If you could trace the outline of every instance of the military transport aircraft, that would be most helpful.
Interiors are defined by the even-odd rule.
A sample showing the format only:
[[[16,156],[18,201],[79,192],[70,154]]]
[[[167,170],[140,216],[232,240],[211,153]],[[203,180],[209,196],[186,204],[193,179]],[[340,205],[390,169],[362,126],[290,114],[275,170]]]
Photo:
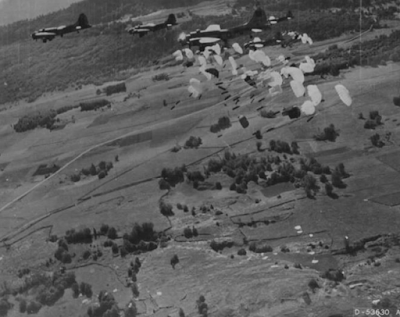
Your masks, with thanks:
[[[292,19],[293,17],[292,13],[289,11],[286,16],[278,18],[273,17],[267,18],[265,11],[261,8],[257,8],[253,16],[248,23],[228,29],[223,29],[218,25],[210,25],[204,30],[198,30],[187,34],[183,33],[179,36],[178,40],[182,45],[197,46],[202,43],[214,43],[222,40],[227,44],[228,40],[235,37],[246,34],[250,34],[253,32],[260,32],[264,30],[270,29],[271,25]]]
[[[68,33],[77,32],[79,33],[80,30],[86,29],[91,27],[88,22],[87,16],[83,13],[81,15],[80,13],[78,20],[75,24],[64,26],[45,28],[39,30],[32,33],[32,37],[35,41],[36,40],[40,39],[45,43],[52,40],[57,36],[63,37],[63,35]]]
[[[139,34],[139,37],[142,37],[148,33],[158,31],[162,29],[168,29],[178,24],[176,20],[176,18],[174,14],[170,14],[165,22],[158,24],[151,23],[143,25],[139,25],[132,27],[127,30],[130,34],[134,35],[135,34]]]

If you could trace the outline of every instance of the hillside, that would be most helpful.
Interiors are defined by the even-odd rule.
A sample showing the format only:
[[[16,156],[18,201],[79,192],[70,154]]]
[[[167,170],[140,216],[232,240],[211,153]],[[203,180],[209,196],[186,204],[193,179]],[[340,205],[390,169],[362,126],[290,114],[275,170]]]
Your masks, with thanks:
[[[14,102],[20,99],[34,100],[40,95],[58,90],[77,89],[86,84],[101,84],[107,81],[121,80],[143,67],[152,66],[154,61],[170,54],[181,46],[177,42],[178,35],[182,32],[189,32],[195,29],[204,29],[210,24],[221,24],[224,28],[247,22],[253,13],[253,9],[241,12],[240,16],[222,15],[217,16],[211,11],[206,15],[192,17],[190,21],[184,22],[171,30],[149,35],[143,38],[132,37],[125,30],[129,23],[100,24],[79,34],[69,34],[62,39],[58,38],[47,44],[26,39],[10,44],[3,44],[0,48],[1,57],[0,66],[3,70],[0,74],[0,82],[6,83],[0,86],[0,104],[7,102]],[[302,11],[294,10],[295,19],[291,22],[277,26],[274,31],[292,29],[307,33],[316,40],[321,40],[359,29],[359,22],[355,13],[349,10],[339,13]],[[102,23],[121,16],[121,12],[129,13],[128,8],[118,13],[109,9],[106,16],[92,14]],[[369,29],[374,22],[370,17],[365,17],[362,22],[362,30]],[[48,25],[57,25],[61,22],[50,15],[46,17]],[[146,3],[146,7],[138,12],[150,12],[152,2]],[[14,39],[14,36],[5,35],[5,29],[0,30],[3,34],[3,39]],[[40,22],[45,22],[39,19],[28,25],[31,29]],[[246,37],[236,39],[241,44],[247,42]],[[75,3],[70,9],[61,12],[69,16]],[[260,36],[271,36],[271,32],[264,32]],[[224,7],[230,9],[225,2],[221,2]],[[185,12],[185,7],[176,10]],[[92,13],[88,18],[91,23],[97,23],[91,21]],[[197,7],[192,7],[195,14]],[[284,12],[277,12],[274,14],[284,14]],[[93,12],[88,9],[84,12]],[[18,28],[13,31],[18,32]]]
[[[82,0],[65,0],[61,1],[45,0],[2,0],[0,3],[0,26],[12,23],[21,20],[28,20],[33,19],[41,15],[44,15],[61,10],[66,8],[73,3],[77,2]]]

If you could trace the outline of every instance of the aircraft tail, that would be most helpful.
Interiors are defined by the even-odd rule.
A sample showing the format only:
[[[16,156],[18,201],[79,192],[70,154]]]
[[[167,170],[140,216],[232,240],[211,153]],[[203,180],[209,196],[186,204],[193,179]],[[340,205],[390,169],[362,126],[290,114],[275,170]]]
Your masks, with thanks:
[[[86,27],[90,27],[87,16],[83,13],[82,12],[79,16],[78,20],[76,24],[76,26],[79,26],[83,28]]]
[[[249,26],[255,28],[264,26],[267,22],[267,17],[265,11],[259,7],[259,8],[256,9],[252,17],[247,24]]]
[[[176,25],[177,23],[177,22],[176,18],[174,14],[170,14],[165,22],[166,25],[170,24],[171,25]]]

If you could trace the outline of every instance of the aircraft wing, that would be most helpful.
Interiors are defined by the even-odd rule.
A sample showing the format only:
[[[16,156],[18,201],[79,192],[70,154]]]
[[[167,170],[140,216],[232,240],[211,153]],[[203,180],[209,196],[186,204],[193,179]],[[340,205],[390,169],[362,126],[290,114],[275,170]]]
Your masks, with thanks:
[[[217,42],[221,40],[220,38],[212,37],[200,37],[202,38],[198,38],[199,42],[203,44],[212,43],[213,43]]]
[[[34,37],[37,38],[44,39],[42,38],[47,39],[53,39],[56,35],[56,33],[50,32],[36,32],[38,33],[34,33]]]

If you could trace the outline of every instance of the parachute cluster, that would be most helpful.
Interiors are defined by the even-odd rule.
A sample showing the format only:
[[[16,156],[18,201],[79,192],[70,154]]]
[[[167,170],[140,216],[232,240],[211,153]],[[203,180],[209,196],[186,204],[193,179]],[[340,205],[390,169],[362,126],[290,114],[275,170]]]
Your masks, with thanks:
[[[259,67],[255,70],[249,70],[242,65],[238,65],[236,59],[245,55],[245,51],[238,43],[234,43],[231,47],[224,50],[218,43],[212,42],[201,52],[194,53],[188,48],[176,51],[173,55],[177,61],[185,59],[194,63],[196,58],[197,60],[199,73],[206,78],[202,81],[195,78],[191,78],[189,83],[188,90],[192,98],[201,98],[204,88],[204,81],[208,82],[215,78],[220,78],[220,73],[227,65],[233,77],[231,81],[235,79],[242,80],[254,89],[267,91],[269,96],[273,97],[283,93],[288,87],[296,98],[306,97],[299,104],[282,110],[282,115],[294,119],[303,116],[312,116],[316,114],[317,108],[324,100],[321,92],[317,85],[313,84],[305,85],[305,76],[313,73],[317,64],[310,56],[306,56],[298,63],[291,63],[290,58],[283,55],[278,56],[274,61],[262,50],[264,43],[260,38],[254,38],[251,46],[248,50],[248,58]],[[349,107],[352,103],[352,99],[349,92],[342,84],[337,84],[335,89],[341,101]],[[287,32],[282,35],[288,37],[292,40],[300,41],[304,44],[312,45],[314,41],[306,34],[302,34],[295,32]],[[229,94],[225,97],[225,101],[231,99],[237,105],[240,100],[240,96],[232,97],[226,87],[223,87],[224,82],[214,83],[222,90],[221,94]],[[246,117],[240,117],[239,120],[244,128],[248,125],[242,123],[246,121]],[[233,108],[234,111],[240,105]]]

